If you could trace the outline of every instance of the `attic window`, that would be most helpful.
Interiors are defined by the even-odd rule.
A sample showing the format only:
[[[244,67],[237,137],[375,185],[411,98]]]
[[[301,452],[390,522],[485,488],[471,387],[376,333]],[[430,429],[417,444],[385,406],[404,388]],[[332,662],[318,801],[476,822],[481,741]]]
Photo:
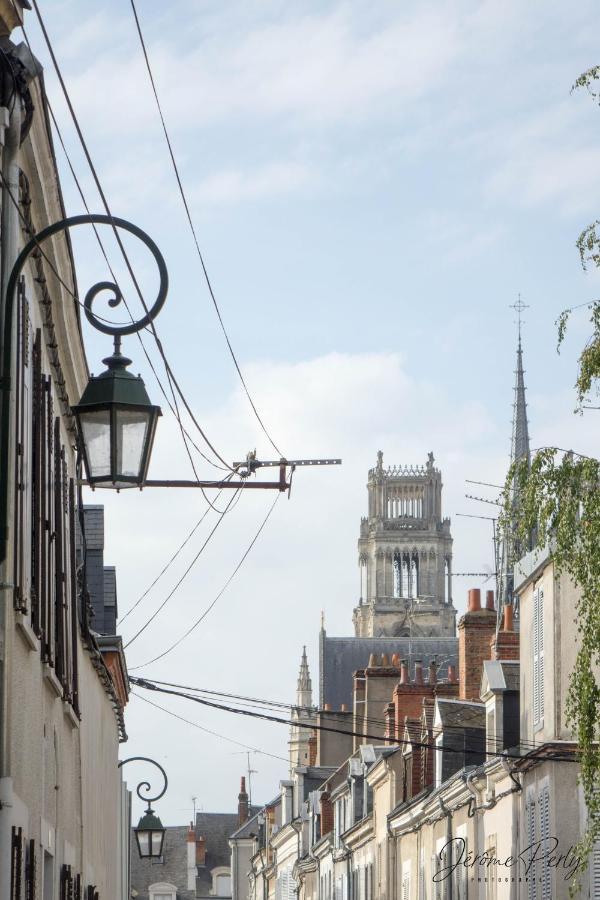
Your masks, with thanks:
[[[149,900],[176,900],[177,889],[175,885],[168,883],[156,883],[149,886],[148,891]]]

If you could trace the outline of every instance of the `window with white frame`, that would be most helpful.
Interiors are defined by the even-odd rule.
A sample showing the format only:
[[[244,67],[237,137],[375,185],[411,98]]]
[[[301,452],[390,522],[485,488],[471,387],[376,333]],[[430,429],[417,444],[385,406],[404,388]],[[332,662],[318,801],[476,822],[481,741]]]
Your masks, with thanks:
[[[177,888],[176,886],[170,883],[156,883],[149,886],[148,890],[149,900],[176,900]]]
[[[544,593],[542,588],[536,588],[533,592],[533,720],[534,726],[542,726],[544,717]]]
[[[411,876],[411,860],[406,860],[402,866],[402,889],[401,896],[402,900],[410,900]]]
[[[231,873],[229,867],[218,867],[212,870],[211,869],[212,883],[211,895],[218,897],[231,897]]]
[[[486,867],[485,878],[486,876],[486,887],[485,896],[486,900],[497,900],[497,870],[495,864],[491,864]],[[489,834],[486,840],[486,856],[490,859],[495,859],[497,852],[497,838],[496,834]]]
[[[457,842],[453,844],[452,856],[453,854],[452,864],[456,866],[453,873],[454,879],[454,887],[453,900],[466,900],[467,894],[468,869],[463,864],[467,856],[468,851],[467,836],[467,827],[463,824],[456,829],[456,835]]]

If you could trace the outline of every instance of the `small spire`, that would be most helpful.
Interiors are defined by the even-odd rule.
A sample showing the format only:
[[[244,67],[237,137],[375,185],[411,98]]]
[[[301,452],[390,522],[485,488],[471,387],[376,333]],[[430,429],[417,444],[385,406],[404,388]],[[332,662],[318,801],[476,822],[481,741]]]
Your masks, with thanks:
[[[299,691],[311,690],[311,682],[307,657],[305,645],[304,645],[302,654],[297,687]]]

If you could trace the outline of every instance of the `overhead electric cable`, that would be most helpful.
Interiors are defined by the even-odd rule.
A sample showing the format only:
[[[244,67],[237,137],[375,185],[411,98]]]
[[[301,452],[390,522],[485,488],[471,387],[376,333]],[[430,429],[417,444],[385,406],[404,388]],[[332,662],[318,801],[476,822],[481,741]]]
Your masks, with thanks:
[[[167,370],[167,376],[172,393],[175,409],[169,399],[145,347],[140,334],[136,334],[150,367],[161,391],[170,409],[178,421],[188,456],[197,481],[198,477],[186,441],[186,437],[205,460],[211,465],[218,469],[223,468],[215,463],[204,454],[196,444],[182,424],[181,419],[170,376]],[[81,186],[66,148],[57,120],[46,92],[42,78],[40,83],[44,100],[52,119],[69,167],[87,213],[91,214]],[[120,288],[115,274],[111,266],[105,249],[95,224],[92,225],[98,242],[114,282],[118,289],[132,321],[134,321],[123,292]],[[21,26],[27,46],[33,55],[33,51],[28,36],[23,24]],[[70,292],[78,304],[84,308],[84,304]],[[110,324],[115,324],[96,314],[94,315]],[[211,505],[203,488],[202,493],[206,501]],[[119,237],[113,221],[113,229],[118,241]],[[105,202],[105,207],[112,220],[112,215]],[[140,298],[147,313],[147,308],[140,293]],[[224,471],[230,470],[229,466],[225,463]],[[64,285],[58,273],[54,270],[59,280]],[[123,246],[120,244],[123,255],[126,256]],[[145,328],[145,330],[152,334],[152,329]],[[14,9],[14,0],[11,1]],[[139,288],[136,284],[139,293]]]
[[[224,323],[201,250],[180,174],[167,128],[149,58],[138,15],[134,0],[130,0],[138,35],[143,53],[148,74],[161,122],[162,127],[187,219],[204,276],[214,308],[230,354],[244,390],[255,416],[262,430],[273,447],[280,457],[284,456],[275,443],[264,423],[251,396],[234,351]]]
[[[260,719],[287,726],[298,725],[298,721],[283,718],[264,713],[227,706],[193,695],[159,687],[146,680],[130,675],[131,682],[139,687],[150,690],[190,700],[199,704],[234,714]],[[331,726],[317,725],[310,725],[309,728],[315,730],[343,734],[381,742],[391,740],[381,735],[372,735]],[[399,740],[394,739],[394,745],[408,745],[433,750],[437,752],[444,752],[465,754],[464,748],[455,748],[422,742]],[[482,749],[478,752],[487,757],[513,759],[522,761],[534,751],[529,752],[526,756],[505,751],[501,752],[486,751]],[[573,763],[578,761],[575,757],[559,756],[556,752],[541,758]]]
[[[164,600],[139,630],[134,635],[131,639],[124,644],[124,649],[131,645],[147,628],[160,612],[171,598],[192,569],[218,528],[239,492],[242,488],[238,488],[233,494],[226,507],[209,533],[209,534],[201,546],[200,549],[186,569],[183,574]]]
[[[155,703],[147,698],[136,692],[132,692],[133,696],[171,716],[179,720],[204,732],[251,751],[275,759],[288,763],[290,761],[286,758],[257,748],[221,734],[173,712]]]
[[[225,692],[193,687],[176,683],[138,676],[139,678],[152,684],[177,688],[195,693],[206,694],[213,697],[236,700],[240,706],[267,708],[279,708],[291,711],[299,708],[297,704],[287,702],[257,698]],[[375,727],[385,729],[388,723],[384,720],[366,716],[360,716],[360,722]],[[542,741],[531,741],[520,739],[519,744],[532,749],[542,746],[548,742]],[[444,731],[449,732],[464,733],[464,726],[445,725]],[[335,716],[336,710],[323,710],[314,708],[313,712],[327,712]],[[306,725],[307,730],[313,726]],[[496,743],[501,742],[498,737]]]
[[[182,551],[198,528],[202,523],[210,511],[210,507],[204,511],[202,515],[197,521],[165,565],[160,572],[137,600],[123,616],[118,619],[121,626],[127,618],[138,606],[158,582]]]
[[[131,671],[138,669],[162,659],[185,640],[198,626],[206,617],[214,607],[226,590],[243,564],[255,544],[268,521],[281,495],[277,493],[273,502],[248,546],[231,574],[221,589],[210,604],[181,637],[177,640],[164,651],[150,660],[137,666],[130,667]]]
[[[57,76],[86,159],[106,213],[110,217],[114,235],[139,298],[146,314],[148,314],[148,308],[114,220],[107,200],[76,114],[42,16],[40,12],[37,0],[32,0],[35,11]],[[209,440],[190,407],[167,359],[155,326],[154,322],[150,321],[149,325],[169,378],[172,382],[192,421],[213,453],[230,472],[232,468],[218,452]]]

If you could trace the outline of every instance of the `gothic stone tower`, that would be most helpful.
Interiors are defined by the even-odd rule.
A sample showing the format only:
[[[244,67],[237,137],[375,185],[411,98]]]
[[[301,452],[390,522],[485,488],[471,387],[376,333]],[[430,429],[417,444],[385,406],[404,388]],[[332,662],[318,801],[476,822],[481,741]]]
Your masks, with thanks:
[[[442,484],[441,473],[434,465],[433,453],[429,454],[426,466],[383,467],[383,453],[379,451],[376,467],[368,472],[368,517],[362,519],[358,544],[361,591],[359,604],[354,611],[353,621],[357,637],[409,636],[418,637],[454,637],[456,613],[452,603],[452,542],[449,519],[442,519],[441,502]]]

